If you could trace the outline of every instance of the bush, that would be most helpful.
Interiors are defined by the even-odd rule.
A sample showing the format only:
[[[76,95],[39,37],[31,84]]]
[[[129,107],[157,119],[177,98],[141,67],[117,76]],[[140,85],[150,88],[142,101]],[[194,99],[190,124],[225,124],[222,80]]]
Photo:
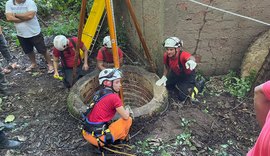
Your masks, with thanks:
[[[236,73],[237,72],[231,71],[223,78],[224,86],[227,92],[228,92],[232,95],[239,98],[243,98],[250,90],[253,83],[255,79],[256,73],[255,71],[252,71],[249,76],[243,78],[239,78]]]
[[[81,0],[45,0],[35,0],[36,3],[38,8],[38,12],[41,16],[46,17],[55,12],[60,11],[63,13],[63,12],[67,14],[76,14],[80,12],[81,6]],[[85,12],[88,12],[92,6],[93,0],[88,0],[87,3],[87,10],[89,10]]]
[[[56,20],[58,21],[52,21],[52,23],[47,27],[42,29],[45,36],[58,35],[63,34],[61,35],[72,36],[77,35],[78,30],[78,26],[79,20],[76,18],[67,18],[64,16],[63,16],[59,19]]]

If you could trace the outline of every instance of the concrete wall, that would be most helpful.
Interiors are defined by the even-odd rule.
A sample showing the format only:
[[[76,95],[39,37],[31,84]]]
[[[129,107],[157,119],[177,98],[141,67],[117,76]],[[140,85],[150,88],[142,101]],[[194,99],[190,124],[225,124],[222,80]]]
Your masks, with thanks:
[[[163,64],[162,59],[163,52],[164,50],[161,45],[165,38],[171,36],[176,36],[180,38],[184,41],[184,49],[195,55],[195,54],[201,56],[201,62],[197,68],[207,75],[217,75],[227,73],[228,70],[238,70],[241,65],[242,59],[250,43],[252,43],[253,39],[261,33],[269,29],[269,26],[268,26],[252,21],[215,10],[193,3],[187,0],[131,0],[135,13],[144,35],[147,44],[152,56],[159,68],[159,72],[161,73]],[[219,8],[270,23],[270,4],[269,0],[261,0],[257,1],[251,0],[197,0],[200,2]],[[143,50],[134,26],[124,1],[115,0],[116,19],[121,16],[124,20],[130,43],[135,52],[143,54]]]

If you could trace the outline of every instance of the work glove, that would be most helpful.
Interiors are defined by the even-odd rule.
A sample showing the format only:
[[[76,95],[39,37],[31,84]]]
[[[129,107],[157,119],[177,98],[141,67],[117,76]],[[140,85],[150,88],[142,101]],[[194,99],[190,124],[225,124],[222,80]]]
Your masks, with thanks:
[[[197,63],[196,62],[192,60],[189,60],[185,63],[186,69],[193,70],[194,70],[197,65]]]
[[[166,76],[162,76],[162,78],[157,81],[156,80],[156,85],[159,86],[164,85],[162,86],[166,86],[166,82],[167,80]]]

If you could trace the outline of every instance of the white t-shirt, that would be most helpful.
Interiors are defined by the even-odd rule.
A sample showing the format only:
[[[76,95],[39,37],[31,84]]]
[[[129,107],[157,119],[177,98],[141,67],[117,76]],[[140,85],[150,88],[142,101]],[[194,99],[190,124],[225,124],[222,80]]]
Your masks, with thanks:
[[[15,23],[15,26],[17,31],[17,35],[24,38],[29,38],[38,35],[41,31],[41,29],[37,18],[36,15],[30,20],[19,23]],[[34,1],[32,0],[27,0],[23,3],[18,4],[15,0],[15,5],[13,4],[13,0],[8,0],[6,3],[5,13],[24,13],[29,11],[33,11],[37,12],[37,7]]]

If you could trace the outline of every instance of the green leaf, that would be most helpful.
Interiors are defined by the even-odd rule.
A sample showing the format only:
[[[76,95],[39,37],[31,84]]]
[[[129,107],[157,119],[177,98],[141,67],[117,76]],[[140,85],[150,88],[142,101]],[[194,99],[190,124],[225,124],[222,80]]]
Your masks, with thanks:
[[[34,77],[39,75],[39,72],[36,72],[32,73],[32,76]]]
[[[190,149],[192,151],[196,151],[198,149],[194,146],[191,146]]]
[[[230,145],[224,144],[220,146],[223,148],[226,148]]]
[[[4,122],[6,123],[14,121],[15,117],[14,115],[8,115],[5,120]]]

